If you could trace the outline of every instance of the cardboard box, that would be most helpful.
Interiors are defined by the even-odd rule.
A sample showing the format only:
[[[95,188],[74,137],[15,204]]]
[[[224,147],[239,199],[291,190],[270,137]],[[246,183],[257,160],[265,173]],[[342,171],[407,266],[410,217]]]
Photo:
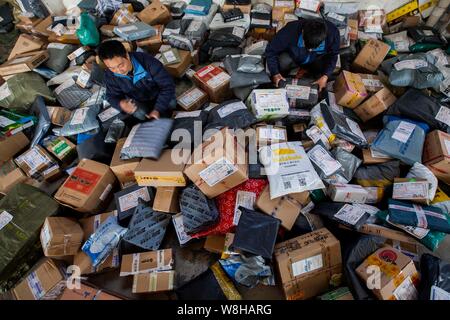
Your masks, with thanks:
[[[157,53],[163,43],[162,35],[164,29],[164,25],[154,25],[156,26],[152,26],[156,29],[157,34],[155,36],[143,39],[137,40],[136,43],[138,47],[146,47],[146,51],[153,53]]]
[[[47,217],[41,230],[40,239],[45,256],[50,257],[60,257],[76,255],[80,248],[81,247],[84,233],[80,225],[75,219],[66,217]]]
[[[65,123],[70,120],[72,113],[73,112],[63,107],[48,106],[47,108],[52,124],[59,126],[64,126]]]
[[[24,171],[27,176],[31,177],[35,177],[41,175],[46,170],[53,166],[55,162],[51,156],[40,146],[36,144],[36,146],[28,150],[24,153],[19,156],[15,159],[16,164]]]
[[[136,185],[132,185],[114,194],[115,202],[118,215],[118,221],[120,225],[127,226],[130,220],[134,213],[136,208],[139,204],[139,198],[146,202],[150,202],[153,197],[153,193],[150,187],[144,187]]]
[[[66,44],[70,44],[79,45],[81,44],[79,39],[75,33],[71,34],[64,34],[60,36],[59,36],[55,34],[49,36],[48,39],[49,42],[57,42]]]
[[[186,186],[186,180],[183,173],[186,161],[179,159],[182,163],[178,164],[173,162],[172,155],[172,149],[165,149],[158,160],[143,159],[135,169],[135,178],[139,186],[168,187],[181,187]]]
[[[194,111],[199,109],[205,104],[209,101],[208,96],[205,92],[200,89],[196,87],[192,87],[192,88],[183,93],[179,96],[177,98],[177,102],[180,107],[186,111]]]
[[[42,21],[42,19],[35,17],[33,13],[29,14],[22,12],[18,17],[18,18],[20,21],[21,22],[28,25],[31,25],[36,23],[36,21]]]
[[[0,164],[4,162],[9,160],[25,148],[30,142],[27,137],[22,131],[16,134],[8,137],[0,136]]]
[[[82,46],[75,50],[66,57],[71,61],[75,60],[76,58],[80,56],[86,52],[91,50],[92,49],[88,46]]]
[[[334,91],[337,104],[352,109],[356,108],[360,104],[368,97],[367,93],[361,78],[358,74],[352,73],[344,70],[338,77],[334,83]]]
[[[377,153],[379,152],[374,152],[372,149],[368,148],[369,149],[364,149],[362,150],[363,156],[363,163],[366,164],[379,164],[388,162],[392,160],[393,159],[387,156],[380,157],[381,154]]]
[[[74,257],[73,264],[80,268],[81,275],[85,275],[98,273],[104,271],[118,268],[120,265],[120,260],[119,251],[117,248],[113,250],[112,254],[107,257],[101,264],[94,268],[92,264],[92,261],[90,257],[82,251],[79,251]]]
[[[399,230],[395,230],[390,228],[379,225],[373,224],[363,224],[357,231],[360,233],[378,236],[383,238],[390,239],[396,241],[406,242],[412,244],[416,244],[417,242],[414,237],[409,236],[404,232]],[[342,228],[351,230],[351,229],[342,225],[338,226]]]
[[[401,200],[406,200],[423,204],[429,204],[429,193],[428,195],[429,188],[429,184],[428,180],[424,179],[412,178],[395,178],[393,186],[393,194],[391,198]]]
[[[226,236],[224,235],[210,235],[206,237],[206,239],[203,248],[208,251],[212,253],[218,254],[222,254],[224,252]]]
[[[336,282],[342,275],[342,263],[340,245],[339,241],[325,228],[317,230],[276,245],[274,250],[276,264],[281,281],[283,291],[287,300],[301,300],[311,298],[328,291],[330,286],[330,282]]]
[[[285,127],[281,126],[264,125],[260,125],[256,127],[256,137],[258,146],[265,146],[269,145],[273,143],[287,142],[287,132]]]
[[[72,288],[74,289],[65,288],[59,300],[85,300],[90,301],[94,300],[98,301],[107,300],[124,300],[121,298],[111,294],[104,291],[104,289],[99,289],[93,286],[84,283],[80,283],[80,288]]]
[[[64,163],[69,163],[74,160],[77,154],[76,151],[76,146],[71,141],[64,137],[58,137],[53,140],[48,142],[45,147],[49,152],[59,160]]]
[[[195,73],[194,78],[194,82],[209,95],[210,101],[216,103],[220,103],[226,100],[232,96],[232,92],[229,87],[230,80],[230,76],[226,72],[220,68],[212,65],[209,65],[202,68]]]
[[[19,183],[24,182],[28,179],[21,169],[17,166],[13,160],[10,160],[0,165],[0,193],[7,194],[12,187]]]
[[[38,263],[27,276],[27,277],[16,285],[12,290],[15,300],[55,300],[60,296],[66,285],[63,272],[61,271],[59,267],[52,259],[44,258],[38,262]]]
[[[95,215],[85,218],[80,219],[79,222],[84,234],[83,242],[87,241],[90,235],[91,235],[96,232],[96,231],[99,227],[104,221],[111,216],[116,216],[117,218],[117,211],[115,210],[113,211]]]
[[[99,210],[106,202],[115,182],[115,176],[108,166],[101,163],[86,159],[82,159],[78,165],[68,178],[56,193],[54,197],[55,199],[63,204],[72,208],[77,211],[91,214]]]
[[[114,32],[115,25],[104,25],[100,27],[100,31],[102,35],[106,37],[111,38],[115,37],[117,35]]]
[[[161,272],[154,272],[150,273],[138,274],[134,275],[133,282],[132,293],[142,293],[161,292],[170,291],[174,289],[174,285],[175,271],[163,271]]]
[[[169,10],[158,0],[154,1],[137,15],[139,19],[143,22],[151,25],[155,25],[160,24],[165,25],[170,22],[172,18]]]
[[[195,148],[190,161],[184,171],[186,175],[207,197],[212,198],[244,182],[248,179],[248,170],[247,157],[245,149],[237,140],[235,135],[229,129],[225,128],[215,134],[207,141]]]
[[[349,33],[349,37],[351,41],[355,41],[358,40],[358,20],[356,19],[348,19],[347,23],[349,28],[350,28]]]
[[[145,23],[139,21],[130,25],[118,26],[114,27],[114,33],[118,35],[121,38],[127,41],[133,41],[150,37],[156,35],[156,30],[152,27]]]
[[[309,192],[305,192],[290,194],[289,195],[273,199],[270,198],[269,186],[266,186],[256,201],[255,205],[263,212],[267,214],[271,215],[281,220],[281,224],[285,229],[290,230],[293,226],[297,218],[301,211],[302,207],[306,205],[309,201]]]
[[[248,14],[250,15],[252,7],[252,5],[251,4],[245,5],[240,5],[226,4],[226,3],[222,5],[222,11],[228,11],[234,8],[239,8],[242,12],[244,14]]]
[[[360,70],[363,72],[370,72],[372,73],[376,71],[390,50],[390,46],[387,44],[381,41],[373,39],[370,39],[364,46],[354,61],[352,65],[354,69]]]
[[[364,203],[367,201],[368,193],[363,187],[359,185],[343,184],[330,184],[328,191],[329,195],[332,201],[336,202],[357,203]]]
[[[386,110],[396,101],[396,97],[387,88],[383,88],[378,92],[356,108],[354,110],[355,112],[362,121],[365,122],[371,119],[380,114]]]
[[[180,213],[179,200],[179,188],[175,187],[156,187],[156,193],[155,198],[153,202],[153,210],[155,211],[169,213]]]
[[[60,166],[56,163],[54,164],[43,172],[42,175],[44,180],[48,182],[53,182],[57,180],[63,176],[63,173]]]
[[[130,24],[137,22],[138,20],[133,14],[133,8],[127,7],[124,6],[115,12],[110,23],[112,25],[118,26]]]
[[[164,65],[164,67],[169,73],[171,75],[176,78],[181,78],[185,73],[188,68],[192,63],[192,57],[190,52],[185,50],[178,50],[181,61],[177,63],[172,64]]]
[[[434,130],[426,136],[423,153],[423,164],[436,170],[442,171],[444,173],[450,173],[450,134],[438,130]]]
[[[136,183],[135,175],[134,171],[140,162],[139,158],[124,160],[120,159],[121,150],[127,138],[122,138],[117,141],[116,147],[110,164],[111,169],[119,181],[122,185]]]
[[[162,250],[152,251],[123,255],[122,260],[120,272],[120,276],[125,276],[164,271],[168,271],[173,269],[173,260],[172,249],[166,249]]]
[[[48,30],[51,25],[52,25],[53,21],[53,20],[52,16],[49,16],[47,17],[38,23],[32,28],[32,32],[40,36],[49,37],[50,35],[54,35],[54,33],[52,31]]]
[[[418,281],[419,275],[413,261],[407,256],[391,247],[383,247],[368,257],[356,270],[359,277],[366,283],[368,283],[368,279],[374,273],[369,267],[380,269],[380,288],[371,290],[379,300],[417,300],[417,291],[415,287]]]
[[[10,53],[8,60],[12,59],[17,55],[30,52],[39,50],[43,48],[44,44],[44,42],[40,39],[27,34],[21,34],[17,40],[14,47],[13,48]]]
[[[49,58],[49,53],[45,50],[40,51],[24,53],[25,54],[19,54],[14,57],[14,59],[8,61],[1,65],[0,66],[0,75],[4,76],[27,72],[31,71],[40,65],[44,62]]]
[[[376,75],[359,73],[359,75],[361,78],[365,88],[368,93],[371,94],[377,93],[385,87],[381,80],[380,76]]]

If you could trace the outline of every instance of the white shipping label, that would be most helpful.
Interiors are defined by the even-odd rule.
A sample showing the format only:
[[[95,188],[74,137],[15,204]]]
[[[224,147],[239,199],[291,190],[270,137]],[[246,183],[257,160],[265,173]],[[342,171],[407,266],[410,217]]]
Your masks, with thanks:
[[[0,230],[1,230],[9,223],[13,220],[13,216],[9,213],[6,211],[2,211],[4,212],[0,213]]]
[[[416,126],[417,125],[408,122],[402,121],[401,121],[392,136],[392,139],[394,139],[399,141],[403,143],[405,143],[408,141]]]
[[[177,235],[180,245],[186,244],[188,242],[193,238],[185,232],[183,221],[183,217],[181,213],[178,214],[173,216],[172,219]]]
[[[83,123],[86,118],[88,112],[88,108],[82,108],[75,110],[75,111],[70,122],[71,125],[79,125]]]
[[[142,124],[136,124],[131,130],[122,148],[128,148],[130,147],[135,135],[136,135],[137,132],[141,125]]]
[[[378,151],[372,150],[374,149],[370,149],[371,157],[373,158],[390,159],[390,157],[389,156],[382,153]]]
[[[251,23],[254,25],[270,25],[271,20],[260,19],[252,18]]]
[[[15,123],[15,122],[3,116],[0,116],[0,126],[2,127],[6,127],[10,125]]]
[[[430,300],[450,300],[450,293],[434,285],[431,288]]]
[[[75,84],[75,82],[71,77],[70,79],[66,81],[56,88],[54,91],[55,94],[58,95],[64,90],[70,87]]]
[[[344,112],[343,107],[338,105],[336,102],[336,98],[334,93],[333,92],[329,92],[328,95],[329,101],[330,107],[331,105],[332,110],[338,113],[343,114]]]
[[[47,223],[45,223],[42,229],[41,234],[42,247],[45,248],[47,248],[50,242],[51,238],[50,230],[49,228],[49,224]]]
[[[30,169],[31,173],[38,169],[40,165],[46,164],[49,160],[38,151],[39,150],[35,148],[31,149],[31,150],[19,157],[20,161],[21,161],[25,162]]]
[[[107,197],[112,189],[112,185],[110,184],[108,184],[108,185],[103,192],[99,197],[99,198],[101,201],[105,201]]]
[[[185,107],[189,107],[190,106],[197,101],[204,95],[203,92],[199,89],[198,88],[194,88],[193,90],[187,92],[186,94],[179,98],[179,104]]]
[[[364,188],[368,193],[368,194],[367,198],[366,203],[376,203],[379,201],[378,197],[379,199],[378,193],[379,195],[379,188],[377,187],[364,187]]]
[[[235,102],[224,106],[217,110],[218,115],[222,118],[223,118],[235,112],[235,111],[247,109],[246,105],[241,101],[237,102]]]
[[[435,118],[437,120],[449,126],[450,126],[450,109],[444,106],[441,106]]]
[[[84,88],[86,87],[91,76],[91,73],[89,71],[83,70],[82,70],[79,75],[77,79],[77,84]]]
[[[299,9],[303,9],[316,12],[319,8],[320,4],[320,1],[316,0],[301,0],[299,4],[298,2]]]
[[[400,71],[406,69],[417,69],[421,68],[426,67],[428,66],[428,62],[423,60],[416,59],[412,59],[410,60],[406,60],[395,63],[394,66],[397,71]]]
[[[260,41],[258,42],[257,42],[251,45],[245,49],[245,53],[251,52],[257,49],[260,49],[264,47],[267,43],[266,41]]]
[[[398,224],[391,222],[388,215],[386,218],[386,221],[390,224],[402,230],[418,239],[422,239],[428,234],[430,230],[428,229],[417,227],[411,226],[407,226]]]
[[[347,223],[351,225],[355,226],[358,222],[364,215],[366,212],[363,208],[356,206],[345,204],[334,216],[334,217]]]
[[[167,62],[170,63],[176,61],[177,59],[173,51],[166,51],[168,52],[164,52],[163,54]]]
[[[29,288],[35,300],[39,300],[45,295],[45,291],[36,273],[37,272],[32,272],[26,279]]]
[[[290,0],[275,0],[274,6],[277,7],[281,7],[290,8],[295,7],[294,1]]]
[[[434,36],[434,34],[432,30],[422,30],[424,35],[427,36]]]
[[[120,111],[112,107],[109,108],[98,114],[98,118],[103,122],[104,122],[119,114],[120,112]]]
[[[295,99],[308,100],[311,93],[311,88],[307,86],[290,85],[286,85],[287,94],[288,98],[293,99]]]
[[[376,88],[383,87],[383,85],[381,81],[377,79],[362,79],[363,82],[365,87],[374,87]]]
[[[394,297],[398,300],[417,300],[418,296],[418,292],[413,283],[410,276],[408,276],[394,291],[393,293]]]
[[[124,33],[132,31],[138,30],[138,27],[134,25],[129,25],[131,26],[127,26],[118,28],[119,31],[123,33]]]
[[[402,183],[394,183],[393,188],[393,199],[407,199],[428,198],[428,182],[406,182]]]
[[[380,210],[377,207],[365,204],[352,204],[352,206],[359,208],[365,212],[369,213],[370,215],[374,215]]]
[[[196,5],[188,5],[185,10],[196,11],[203,12],[205,8],[204,6]]]
[[[336,12],[331,12],[326,16],[328,17],[336,20],[342,22],[345,20],[345,16],[340,15],[335,13]]]
[[[332,158],[326,150],[320,145],[316,145],[313,149],[308,152],[307,154],[310,160],[316,164],[322,170],[327,177],[333,174],[342,167],[341,163]]]
[[[147,187],[144,187],[140,189],[119,197],[119,208],[121,212],[123,212],[136,207],[138,204],[138,199],[141,198],[146,202],[150,201],[150,196]]]
[[[65,48],[67,45],[68,44],[56,43],[50,43],[49,45],[48,43],[47,49],[60,49],[60,50]]]
[[[31,56],[25,56],[27,57],[22,57],[14,59],[11,63],[12,64],[17,64],[22,63],[26,61],[30,60]]]
[[[194,32],[200,29],[202,24],[202,21],[193,20],[190,24],[186,32]]]
[[[174,119],[187,118],[197,117],[200,116],[202,110],[195,110],[197,111],[187,112],[179,112],[176,114]]]
[[[349,127],[352,132],[353,133],[360,137],[363,141],[366,141],[366,139],[359,125],[354,121],[348,118],[346,118],[346,121]]]
[[[69,60],[73,60],[75,59],[85,52],[86,52],[87,48],[87,47],[82,46],[84,47],[81,47],[76,50],[67,56]]]
[[[208,184],[208,186],[212,187],[218,183],[234,173],[238,170],[235,165],[231,163],[228,159],[223,157],[213,163],[203,170],[199,172],[199,176]]]
[[[254,209],[254,204],[256,200],[256,194],[252,192],[244,191],[241,190],[237,192],[236,197],[235,207],[233,221],[233,225],[237,226],[239,222],[239,220],[241,216],[241,211],[239,210],[239,206],[252,210]]]
[[[323,267],[323,261],[322,254],[321,254],[305,259],[292,263],[291,268],[292,266],[292,272],[294,277],[313,271],[319,269]]]
[[[4,84],[0,86],[0,100],[2,100],[8,97],[12,94],[11,90],[10,90],[7,82],[4,83]]]
[[[245,29],[241,27],[234,27],[232,33],[235,36],[239,38],[243,38],[245,33]]]
[[[208,80],[207,83],[208,86],[214,89],[222,85],[230,79],[230,76],[226,73],[223,72],[219,74]]]
[[[266,128],[260,128],[259,131],[259,137],[260,139],[273,140],[286,140],[286,136],[285,131],[284,129],[274,128],[268,127]]]
[[[202,71],[198,72],[197,75],[199,78],[202,78],[210,72],[214,70],[215,68],[216,67],[210,65],[202,69]]]

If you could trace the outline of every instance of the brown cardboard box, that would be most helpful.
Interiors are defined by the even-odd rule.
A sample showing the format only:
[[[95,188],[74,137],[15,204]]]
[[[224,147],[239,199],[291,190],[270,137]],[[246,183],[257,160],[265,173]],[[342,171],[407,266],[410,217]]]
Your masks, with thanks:
[[[48,16],[48,17],[42,20],[38,23],[32,28],[32,32],[38,35],[46,37],[50,37],[48,36],[53,35],[55,34],[53,32],[48,30],[48,29],[52,24],[52,16]]]
[[[16,285],[12,292],[16,300],[55,300],[60,296],[66,285],[66,282],[63,274],[58,265],[50,258],[44,258],[38,262],[38,263],[27,276],[27,277]]]
[[[172,149],[165,149],[158,160],[143,159],[135,169],[135,177],[139,186],[168,187],[179,187],[186,186],[186,180],[183,173],[186,161],[180,164],[177,164],[172,161]]]
[[[429,184],[428,180],[424,179],[414,178],[394,178],[393,191],[392,197],[393,199],[410,201],[422,204],[429,204],[429,193],[428,195],[429,188]]]
[[[70,120],[72,113],[71,111],[63,107],[48,106],[47,109],[49,113],[52,124],[59,126],[64,126],[65,123]]]
[[[110,194],[116,179],[113,173],[108,166],[101,163],[86,159],[82,159],[78,165],[69,177],[59,189],[55,195],[55,199],[79,212],[93,213],[100,209],[105,204]]]
[[[169,73],[171,75],[176,78],[181,78],[185,73],[188,68],[192,63],[192,57],[190,52],[185,50],[178,50],[181,61],[178,63],[166,65],[164,65],[164,67]]]
[[[218,67],[211,65],[209,65],[202,68],[195,73],[194,78],[194,82],[209,95],[210,101],[216,103],[220,103],[226,100],[232,96],[232,92],[229,87],[230,77],[225,71]]]
[[[375,273],[369,266],[374,266],[371,268],[378,268],[380,271],[380,289],[373,289],[372,292],[381,300],[417,300],[417,290],[412,287],[417,284],[419,275],[413,261],[407,256],[391,247],[384,247],[371,254],[356,270],[356,272],[361,279],[367,284],[370,277]],[[409,295],[406,293],[414,293],[416,294],[415,299]]]
[[[28,150],[24,153],[19,156],[15,159],[16,164],[25,172],[27,176],[31,177],[42,174],[46,170],[53,166],[55,162],[51,156],[40,146],[36,144],[36,146]]]
[[[355,112],[362,121],[365,122],[369,120],[388,109],[396,100],[396,98],[387,88],[383,88],[378,92],[356,108],[354,110]]]
[[[57,42],[66,44],[70,44],[79,45],[81,44],[79,39],[76,34],[64,34],[60,36],[55,35],[57,34],[53,34],[48,37],[48,41],[51,42]]]
[[[49,57],[47,50],[41,50],[43,51],[32,52],[16,55],[13,59],[6,62],[0,66],[0,75],[4,76],[27,72],[31,71],[47,60]]]
[[[247,5],[240,5],[226,4],[226,3],[222,5],[222,11],[227,11],[232,9],[236,7],[237,8],[239,8],[242,12],[244,14],[250,14],[252,6],[251,4]]]
[[[44,42],[40,39],[27,34],[21,34],[17,40],[14,47],[13,48],[10,53],[8,60],[12,59],[17,55],[30,52],[39,50],[43,48],[44,44]]]
[[[351,41],[355,41],[358,40],[358,20],[356,19],[348,19],[348,23],[347,21],[348,26],[350,29],[349,33],[349,37]]]
[[[423,158],[423,164],[427,166],[436,176],[440,180],[447,184],[450,184],[450,135],[444,132],[436,130],[427,135],[424,145]]]
[[[368,97],[367,93],[361,78],[358,74],[352,73],[344,70],[338,77],[334,83],[334,91],[337,104],[352,109],[356,108],[360,104]]]
[[[48,182],[53,182],[57,180],[63,176],[63,173],[60,166],[59,165],[55,163],[50,167],[44,171],[43,171],[42,175],[44,180]]]
[[[274,143],[287,142],[287,132],[285,126],[262,125],[258,125],[256,128],[256,138],[258,146],[266,146]]]
[[[387,44],[378,40],[370,39],[364,46],[354,61],[352,65],[354,69],[360,70],[363,72],[375,72],[383,61],[390,49],[390,46]]]
[[[120,26],[134,23],[138,21],[139,21],[133,14],[134,10],[133,10],[132,6],[123,6],[123,7],[116,11],[110,23],[112,25],[116,26]]]
[[[378,92],[385,87],[381,80],[381,77],[377,75],[358,73],[361,78],[363,82],[367,92],[370,94],[373,94]]]
[[[210,252],[218,254],[222,254],[224,250],[225,246],[225,240],[226,236],[224,235],[210,235],[206,237],[206,240],[204,244],[204,249]]]
[[[281,220],[281,225],[288,230],[290,230],[294,224],[303,206],[305,206],[309,201],[309,192],[305,192],[290,194],[289,195],[273,199],[270,198],[269,186],[266,186],[256,201],[255,205],[263,212],[267,214],[271,215]]]
[[[17,166],[13,160],[10,160],[0,165],[0,193],[7,194],[12,187],[19,183],[24,182],[28,179],[21,169]]]
[[[410,244],[416,244],[417,242],[415,239],[404,232],[399,230],[395,230],[390,228],[379,225],[373,224],[363,224],[358,230],[359,233],[373,235],[387,239],[390,239],[396,241],[406,242]],[[340,228],[351,230],[350,228],[342,225],[339,225]]]
[[[121,298],[106,292],[102,289],[99,289],[93,286],[84,283],[80,283],[80,288],[72,288],[74,289],[65,288],[59,300],[85,300],[89,301],[94,300],[98,301],[107,300],[124,300]]]
[[[0,163],[4,162],[9,160],[25,148],[30,142],[27,137],[22,131],[16,134],[8,137],[0,136]]]
[[[371,152],[373,152],[369,147],[368,149],[364,149],[362,150],[363,154],[363,163],[366,164],[379,164],[388,162],[392,160],[392,158],[385,156],[387,157],[374,157],[374,155],[379,155]]]
[[[173,260],[172,249],[166,249],[162,250],[152,251],[123,255],[122,260],[120,272],[120,276],[126,276],[139,274],[172,270],[174,261]]]
[[[244,182],[248,179],[248,170],[247,157],[245,149],[237,140],[235,135],[228,129],[224,128],[215,134],[207,141],[195,148],[190,161],[184,171],[187,177],[196,184],[199,188],[207,197],[212,198]]]
[[[33,24],[37,22],[35,21],[41,20],[43,20],[36,17],[33,16],[35,15],[27,15],[22,13],[22,14],[19,15],[18,18],[21,22],[28,25],[32,25]]]
[[[300,300],[311,298],[328,291],[330,286],[330,282],[337,284],[342,276],[342,263],[340,245],[339,241],[325,228],[323,228],[312,232],[278,244],[275,247],[275,259],[281,280],[282,286],[286,299],[291,300]]]
[[[110,38],[116,37],[116,34],[114,32],[115,25],[104,25],[100,27],[100,31],[103,36]]]
[[[64,163],[69,163],[75,159],[76,155],[76,147],[71,141],[64,137],[58,137],[52,141],[47,145],[46,146],[47,151],[48,151],[59,160]]]
[[[114,249],[112,254],[107,257],[101,264],[94,268],[92,264],[92,261],[90,257],[82,251],[79,251],[74,257],[73,264],[80,268],[81,275],[87,275],[118,268],[120,264],[119,249]]]
[[[157,53],[163,43],[162,34],[164,30],[164,25],[154,25],[156,26],[152,26],[156,29],[157,34],[155,36],[143,39],[137,40],[136,43],[138,47],[146,47],[146,50],[152,53]]]
[[[160,24],[165,25],[172,20],[171,15],[169,10],[158,0],[154,1],[137,15],[139,19],[143,22],[151,25],[155,25]]]
[[[121,150],[127,138],[123,138],[118,140],[116,146],[110,165],[111,169],[116,176],[120,183],[124,185],[130,183],[136,183],[135,174],[134,176],[134,171],[139,164],[141,160],[137,158],[135,159],[124,160],[120,159]]]
[[[104,221],[111,216],[116,216],[117,218],[117,211],[115,210],[110,212],[95,215],[85,218],[79,220],[84,235],[83,242],[87,241],[90,236],[91,235],[95,232]]]
[[[47,217],[41,230],[40,239],[45,256],[50,257],[61,257],[65,256],[76,255],[82,245],[83,235],[83,231],[80,225],[75,219],[66,217]]]
[[[180,107],[186,111],[194,111],[200,109],[204,104],[208,102],[208,96],[205,92],[200,89],[196,87],[192,87],[192,88],[186,91],[179,96],[177,98],[177,102]]]
[[[179,200],[179,188],[175,187],[156,187],[156,193],[155,198],[153,202],[153,210],[155,211],[169,213],[180,213]]]
[[[163,271],[161,272],[154,272],[150,273],[138,274],[134,275],[133,282],[132,293],[141,293],[158,292],[171,291],[174,287],[173,282],[174,284],[175,272],[173,271]]]

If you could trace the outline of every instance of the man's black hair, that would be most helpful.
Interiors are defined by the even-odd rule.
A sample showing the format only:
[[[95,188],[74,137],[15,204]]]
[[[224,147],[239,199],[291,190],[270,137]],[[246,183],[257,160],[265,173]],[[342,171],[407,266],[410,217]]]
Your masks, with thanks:
[[[127,52],[125,48],[121,42],[116,40],[107,40],[109,41],[105,41],[98,46],[97,52],[99,57],[102,61],[114,58],[115,57],[119,57],[126,58],[127,56]]]
[[[303,27],[302,33],[305,47],[309,49],[313,49],[319,47],[320,43],[326,39],[327,33],[327,29],[325,23],[325,21],[317,19],[312,20],[305,20]]]

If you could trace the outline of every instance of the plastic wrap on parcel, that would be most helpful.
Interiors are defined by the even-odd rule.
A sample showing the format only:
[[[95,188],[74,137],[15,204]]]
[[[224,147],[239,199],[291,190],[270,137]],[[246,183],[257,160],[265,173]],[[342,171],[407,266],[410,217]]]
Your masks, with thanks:
[[[27,271],[25,270],[20,270],[23,264],[28,261],[34,263],[41,254],[39,236],[41,227],[44,222],[46,217],[54,215],[57,213],[59,206],[57,202],[39,189],[26,184],[18,184],[9,191],[7,195],[0,200],[0,212],[1,220],[7,222],[0,230],[0,291],[7,289],[21,276],[20,271]],[[29,261],[35,258],[35,261]]]
[[[257,122],[255,117],[247,108],[245,104],[241,101],[236,99],[237,100],[231,100],[224,102],[210,110],[208,116],[208,122],[205,128],[205,131],[210,128],[227,127],[231,129],[243,129],[248,127]]]
[[[442,259],[426,253],[422,255],[420,262],[421,270],[421,279],[419,287],[419,300],[449,300],[450,284],[450,264]]]
[[[97,119],[97,116],[100,111],[100,105],[94,105],[89,107],[85,107],[74,110],[69,121],[65,123],[63,127],[59,128],[53,129],[53,131],[56,135],[65,136],[70,136],[91,131],[99,128],[99,123]]]
[[[224,65],[226,70],[231,76],[230,81],[230,88],[232,89],[245,87],[258,85],[270,83],[271,82],[270,78],[266,72],[262,71],[258,73],[250,73],[242,72],[238,71],[239,62],[241,58],[241,55],[230,55],[225,57],[224,61]]]

